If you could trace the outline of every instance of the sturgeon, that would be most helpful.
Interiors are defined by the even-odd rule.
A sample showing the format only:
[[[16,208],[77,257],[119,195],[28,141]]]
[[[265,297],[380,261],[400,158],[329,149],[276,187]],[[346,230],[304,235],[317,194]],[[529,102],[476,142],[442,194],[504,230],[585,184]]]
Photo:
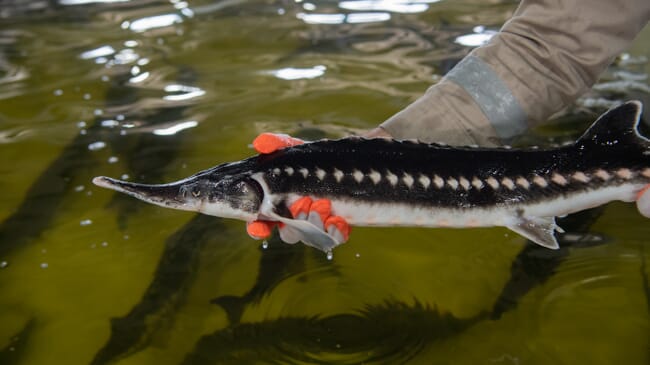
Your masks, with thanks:
[[[353,137],[336,140],[322,140],[279,150],[269,154],[260,154],[240,161],[222,164],[179,181],[159,185],[139,184],[100,176],[92,179],[96,185],[128,194],[143,201],[165,207],[248,221],[268,220],[281,222],[304,243],[329,253],[340,241],[306,220],[293,219],[287,207],[303,196],[331,200],[333,214],[341,216],[351,225],[364,226],[482,227],[497,226],[506,227],[540,245],[553,249],[559,248],[554,232],[561,232],[554,218],[614,201],[633,202],[643,188],[650,183],[650,141],[639,134],[637,129],[642,109],[640,101],[630,101],[606,112],[574,143],[556,148],[500,148],[456,147],[418,142]]]

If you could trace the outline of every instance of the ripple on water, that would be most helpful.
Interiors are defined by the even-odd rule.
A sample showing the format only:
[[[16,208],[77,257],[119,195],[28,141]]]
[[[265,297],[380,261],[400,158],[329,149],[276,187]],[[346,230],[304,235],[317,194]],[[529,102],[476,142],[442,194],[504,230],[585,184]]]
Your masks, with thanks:
[[[619,290],[626,281],[626,275],[638,275],[641,263],[640,256],[635,254],[617,252],[610,246],[600,246],[593,248],[578,249],[564,261],[553,278],[556,284],[549,288],[542,303],[542,311],[550,310],[554,304],[564,300],[570,300],[572,296],[576,296],[593,291]]]
[[[587,332],[592,343],[605,342],[612,332],[623,331],[630,333],[647,332],[647,321],[639,313],[639,308],[647,306],[648,301],[647,294],[643,288],[645,282],[642,258],[638,251],[629,251],[613,246],[576,249],[557,270],[555,276],[551,277],[533,297],[538,301],[537,305],[528,309],[536,308],[533,313],[527,316],[542,339],[547,344],[552,347],[551,342],[564,342],[566,346],[575,345],[577,353],[583,351],[578,347],[583,346],[581,339]],[[616,321],[608,320],[604,317],[616,315]],[[561,353],[561,349],[557,348],[552,351]],[[625,346],[635,346],[631,343]]]
[[[470,318],[460,318],[413,299],[416,293],[400,295],[408,300],[385,300],[385,287],[399,287],[399,283],[353,282],[344,274],[346,261],[337,261],[337,256],[342,260],[345,253],[338,253],[331,262],[320,252],[306,247],[284,244],[276,240],[261,251],[260,277],[248,292],[239,297],[220,297],[212,301],[226,309],[231,320],[230,326],[203,337],[193,351],[185,360],[186,365],[202,361],[225,364],[253,362],[259,359],[282,363],[352,364],[365,363],[406,363],[420,354],[424,349],[438,341],[453,337],[485,317],[482,313]],[[346,252],[354,257],[355,263],[359,257],[352,252]],[[241,321],[234,315],[243,312]]]
[[[443,314],[435,309],[418,303],[412,304],[388,301],[378,305],[368,305],[356,312],[312,317],[289,316],[253,323],[240,324],[202,337],[192,353],[186,357],[184,364],[191,364],[203,361],[210,361],[216,363],[242,363],[262,359],[272,362],[286,363],[343,364],[374,363],[385,364],[407,363],[418,355],[429,344],[455,336],[475,323],[479,318],[459,319],[447,314]]]

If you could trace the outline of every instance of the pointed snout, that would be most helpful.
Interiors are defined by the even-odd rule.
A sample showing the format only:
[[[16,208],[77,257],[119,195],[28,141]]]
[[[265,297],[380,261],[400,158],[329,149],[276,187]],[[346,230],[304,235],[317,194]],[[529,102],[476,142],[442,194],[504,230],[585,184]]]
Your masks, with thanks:
[[[134,183],[115,179],[103,176],[93,178],[92,182],[97,186],[109,189],[129,195],[145,202],[169,208],[193,211],[200,211],[201,200],[194,198],[191,194],[187,194],[184,180],[167,184],[146,184]]]

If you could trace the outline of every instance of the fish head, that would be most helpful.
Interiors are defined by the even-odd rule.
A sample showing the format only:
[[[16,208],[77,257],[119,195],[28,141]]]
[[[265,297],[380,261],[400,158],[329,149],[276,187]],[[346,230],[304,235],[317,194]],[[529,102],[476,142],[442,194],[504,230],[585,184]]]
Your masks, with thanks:
[[[250,178],[249,174],[233,171],[231,164],[226,164],[198,173],[185,179],[165,184],[146,184],[136,183],[100,176],[93,179],[95,185],[124,193],[146,202],[168,208],[197,212],[218,217],[239,219],[249,221],[257,219],[264,193],[257,182]]]

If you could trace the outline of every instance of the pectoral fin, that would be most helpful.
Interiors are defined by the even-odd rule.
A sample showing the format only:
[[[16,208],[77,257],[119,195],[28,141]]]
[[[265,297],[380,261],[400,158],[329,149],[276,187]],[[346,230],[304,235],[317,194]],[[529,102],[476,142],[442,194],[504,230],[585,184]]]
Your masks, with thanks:
[[[285,224],[281,231],[281,237],[284,240],[285,235],[288,243],[295,242],[299,240],[308,245],[327,253],[340,244],[338,240],[313,224],[309,221],[286,218],[272,212],[267,212],[265,215],[271,219]]]
[[[561,228],[556,225],[554,217],[525,217],[522,216],[514,218],[512,224],[507,225],[508,228],[539,245],[552,249],[559,249],[559,245],[554,234],[555,231],[562,232]]]

